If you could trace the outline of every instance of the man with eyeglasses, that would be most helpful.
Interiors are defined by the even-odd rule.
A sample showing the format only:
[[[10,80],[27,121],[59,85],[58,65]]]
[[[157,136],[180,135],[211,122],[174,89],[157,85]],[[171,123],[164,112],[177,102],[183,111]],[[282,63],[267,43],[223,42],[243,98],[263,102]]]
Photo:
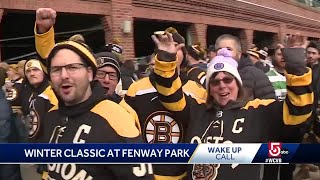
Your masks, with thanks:
[[[105,90],[105,94],[109,97],[115,102],[119,103],[122,99],[122,97],[121,97],[115,93],[115,90],[119,82],[121,77],[119,61],[117,57],[117,56],[110,52],[101,52],[96,54],[97,62],[98,67],[95,79],[99,81],[102,86]]]
[[[107,99],[105,95],[105,90],[94,78],[97,73],[97,64],[94,56],[85,44],[81,44],[73,41],[67,41],[56,44],[48,56],[48,70],[54,91],[59,100],[59,104],[51,109],[47,114],[47,122],[45,125],[45,135],[42,142],[57,143],[137,143],[142,142],[140,133],[134,122],[134,118],[121,106]],[[65,167],[72,166],[75,171],[70,179],[153,179],[151,166],[145,167],[145,164],[137,165],[128,164],[124,165],[114,165],[108,164],[104,165],[72,164],[66,164]],[[56,164],[48,164],[48,179],[62,180],[68,172],[67,168],[61,168]],[[146,169],[151,171],[142,171]]]
[[[141,129],[138,117],[134,109],[125,102],[121,96],[116,93],[116,89],[119,82],[121,78],[121,74],[119,62],[119,58],[113,53],[109,52],[100,52],[95,55],[97,60],[97,65],[98,67],[95,79],[99,81],[101,85],[105,90],[105,93],[108,99],[118,104],[123,107],[134,117],[136,126],[139,130],[141,133]]]

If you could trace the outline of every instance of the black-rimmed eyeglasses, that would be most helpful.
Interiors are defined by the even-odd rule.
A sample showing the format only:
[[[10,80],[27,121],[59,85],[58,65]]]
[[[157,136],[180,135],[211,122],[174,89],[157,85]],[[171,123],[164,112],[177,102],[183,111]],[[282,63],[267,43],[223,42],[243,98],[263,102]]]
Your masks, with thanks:
[[[74,74],[78,72],[81,68],[87,67],[87,66],[81,63],[71,63],[73,64],[69,64],[62,66],[51,66],[50,71],[50,75],[56,76],[61,75],[63,67],[64,68],[65,68],[68,74]]]
[[[102,79],[106,77],[108,74],[108,78],[111,80],[118,80],[117,73],[115,72],[108,72],[100,70],[98,70],[96,74],[96,77],[100,79]]]

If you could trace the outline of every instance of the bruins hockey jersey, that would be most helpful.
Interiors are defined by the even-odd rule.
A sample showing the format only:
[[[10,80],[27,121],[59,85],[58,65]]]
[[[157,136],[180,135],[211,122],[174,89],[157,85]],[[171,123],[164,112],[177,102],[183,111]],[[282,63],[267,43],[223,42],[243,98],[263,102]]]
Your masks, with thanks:
[[[23,117],[24,122],[28,125],[29,129],[28,128],[29,140],[32,142],[37,142],[39,138],[43,135],[43,126],[47,121],[45,118],[46,113],[54,106],[58,104],[58,101],[54,93],[52,88],[49,84],[48,80],[45,79],[37,88],[34,88],[29,84],[27,88],[24,90],[22,100],[22,108],[24,119]]]
[[[272,99],[268,100],[261,100],[257,99],[249,102],[241,101],[229,102],[226,106],[222,108],[216,105],[210,108],[205,104],[199,104],[192,99],[185,98],[185,94],[181,89],[181,81],[174,68],[175,62],[175,54],[170,54],[166,52],[160,52],[156,57],[155,69],[157,89],[160,95],[160,100],[165,107],[173,112],[176,117],[179,117],[189,124],[187,131],[186,140],[191,143],[255,143],[268,142],[271,138],[271,134],[281,134],[287,127],[298,126],[303,123],[312,115],[313,93],[311,87],[311,71],[303,65],[303,50],[295,49],[288,54],[284,53],[286,61],[294,74],[286,74],[287,82],[288,94],[285,101],[281,102]],[[188,179],[208,179],[212,180],[221,179],[260,179],[260,170],[259,166],[253,165],[243,165],[233,164],[229,165],[211,164],[197,164],[189,167],[188,172]],[[302,63],[296,63],[289,61],[294,59]]]
[[[9,89],[5,89],[6,93],[6,99],[11,103],[11,107],[13,110],[18,109],[16,110],[21,110],[21,92],[25,84],[23,83],[23,79],[21,78],[17,80],[9,80],[7,77],[5,81],[6,82],[8,82],[9,81],[13,83],[13,87]]]
[[[186,66],[188,67],[184,67],[181,71],[180,77],[182,80],[183,82],[183,76],[188,79],[196,82],[200,84],[205,88],[206,72],[200,68],[195,66],[194,67],[190,66]]]
[[[133,117],[127,111],[127,110],[115,103],[106,99],[107,98],[104,94],[104,90],[97,81],[92,84],[92,94],[89,99],[79,104],[71,106],[66,106],[61,102],[49,110],[46,117],[48,123],[45,124],[45,135],[42,140],[43,142],[56,143],[141,143],[142,141],[139,130],[135,126]],[[66,170],[71,167],[75,170],[72,175],[69,173],[68,179],[91,179],[95,180],[110,179],[153,179],[152,169],[144,173],[138,172],[141,165],[125,164],[127,165],[117,165],[113,164],[103,165],[73,164],[48,164],[48,178],[59,180],[66,179]]]
[[[151,74],[150,76],[133,83],[129,88],[125,96],[124,100],[137,112],[142,130],[142,134],[143,138],[146,143],[180,143],[185,142],[184,139],[185,131],[187,127],[187,124],[183,124],[181,119],[177,118],[160,103],[159,98],[157,91],[155,87],[155,83],[154,74]],[[156,179],[181,179],[185,174],[185,165],[153,165]],[[183,84],[182,90],[190,97],[192,96],[194,98],[200,103],[205,101],[207,95],[205,89],[203,89],[201,85],[193,81],[186,80]]]

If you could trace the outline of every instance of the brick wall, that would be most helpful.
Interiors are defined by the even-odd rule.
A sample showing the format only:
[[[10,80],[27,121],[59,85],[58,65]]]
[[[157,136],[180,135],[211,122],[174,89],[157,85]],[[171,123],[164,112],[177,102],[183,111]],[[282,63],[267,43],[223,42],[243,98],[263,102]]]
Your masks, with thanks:
[[[253,43],[253,32],[255,32],[251,29],[245,29],[241,31],[240,36],[241,43],[242,49],[243,52],[247,51]]]
[[[34,11],[39,8],[44,7],[49,7],[54,9],[58,12],[82,13],[85,14],[94,14],[101,15],[108,14],[110,11],[110,6],[107,4],[110,4],[110,0],[108,1],[104,1],[102,0],[94,2],[91,1],[79,0],[29,0],[1,0],[0,3],[0,8],[6,9],[21,10],[29,10]]]
[[[134,43],[133,32],[134,34],[133,27],[132,6],[132,1],[130,0],[112,0],[111,5],[111,10],[112,8],[111,14],[112,32],[111,30],[112,35],[112,39],[116,38],[120,40],[120,44],[124,49],[124,57],[127,59],[134,58],[135,54],[134,53]],[[123,25],[124,21],[130,21],[131,31],[130,33],[124,33],[123,30]],[[106,39],[110,41],[110,38]]]
[[[192,36],[193,42],[200,42],[203,46],[207,45],[206,41],[207,25],[223,26],[244,29],[241,34],[241,38],[244,43],[244,49],[252,43],[252,35],[250,35],[253,30],[277,33],[277,35],[273,37],[274,41],[278,41],[282,40],[285,34],[299,31],[303,35],[320,38],[320,16],[318,15],[320,11],[293,3],[295,0],[272,0],[268,1],[262,0],[248,0],[244,1],[238,0],[234,0],[214,1],[217,3],[212,3],[213,0],[111,0],[58,0],[54,1],[48,0],[2,0],[0,3],[0,8],[18,10],[35,10],[40,7],[51,7],[55,9],[59,12],[66,12],[90,14],[101,15],[101,21],[105,28],[106,36],[106,41],[109,42],[114,38],[120,39],[120,45],[124,47],[125,59],[134,58],[134,40],[132,23],[135,18],[141,18],[171,21],[185,22],[191,24],[190,29]],[[123,33],[122,25],[124,21],[130,21],[132,29],[131,33]]]
[[[190,28],[190,31],[193,38],[193,40],[192,44],[199,43],[200,43],[202,47],[206,48],[207,46],[206,37],[207,39],[207,29],[208,25],[204,24],[200,24],[198,23],[196,24],[192,24]]]

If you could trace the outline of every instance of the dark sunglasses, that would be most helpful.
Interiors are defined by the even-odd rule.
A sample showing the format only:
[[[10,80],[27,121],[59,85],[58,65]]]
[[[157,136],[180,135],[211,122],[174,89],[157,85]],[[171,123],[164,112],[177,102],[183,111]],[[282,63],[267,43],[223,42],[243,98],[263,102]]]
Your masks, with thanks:
[[[211,79],[210,81],[210,85],[215,86],[221,85],[220,84],[221,80],[224,84],[228,84],[232,83],[235,78],[231,76],[229,77],[230,76],[226,77],[225,77],[221,79]]]

